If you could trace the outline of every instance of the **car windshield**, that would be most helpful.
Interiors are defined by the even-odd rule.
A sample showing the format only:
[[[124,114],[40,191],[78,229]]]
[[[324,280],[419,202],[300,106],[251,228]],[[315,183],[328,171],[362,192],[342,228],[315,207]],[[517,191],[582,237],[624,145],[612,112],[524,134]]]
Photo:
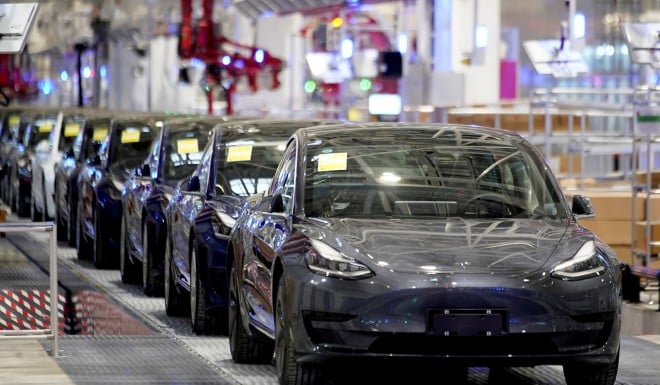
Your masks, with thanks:
[[[113,138],[114,143],[111,147],[111,154],[109,154],[109,166],[116,169],[122,169],[128,171],[135,169],[142,164],[149,154],[152,142],[156,135],[156,128],[144,123],[138,122],[122,122],[117,123]]]
[[[218,194],[244,197],[267,190],[283,153],[287,137],[283,136],[275,138],[265,137],[256,137],[251,140],[230,142],[221,145],[220,150],[222,155],[219,159],[216,177],[216,189]]]
[[[53,129],[55,125],[56,121],[56,117],[45,117],[43,118],[38,118],[33,122],[28,144],[29,147],[32,147],[44,140],[49,141],[50,133]]]
[[[404,135],[390,136],[373,133],[369,135],[340,135],[336,138],[312,141],[308,148],[305,176],[304,201],[303,209],[308,217],[372,217],[385,216],[408,217],[515,218],[558,218],[566,215],[560,195],[545,169],[543,161],[530,147],[520,140],[510,141],[478,132],[451,130],[435,132],[420,130],[418,134],[408,133]]]
[[[82,125],[84,121],[84,116],[80,115],[75,115],[73,116],[65,116],[63,121],[62,130],[58,145],[58,150],[64,152],[68,151],[72,147],[77,136],[81,129]]]
[[[164,152],[165,162],[163,169],[163,175],[166,180],[179,180],[189,176],[194,172],[201,159],[203,149],[205,148],[209,140],[209,136],[213,125],[204,123],[194,123],[188,128],[184,130],[171,131],[166,140],[167,144]]]

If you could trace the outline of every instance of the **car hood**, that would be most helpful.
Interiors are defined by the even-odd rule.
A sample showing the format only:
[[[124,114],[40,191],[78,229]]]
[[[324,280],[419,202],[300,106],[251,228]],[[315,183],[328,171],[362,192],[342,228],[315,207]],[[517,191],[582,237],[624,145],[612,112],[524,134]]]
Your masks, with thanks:
[[[310,238],[321,240],[350,257],[356,258],[375,268],[385,268],[391,271],[429,274],[438,273],[487,273],[520,274],[535,271],[542,267],[560,244],[569,226],[569,220],[537,219],[470,220],[458,218],[438,220],[390,219],[344,219],[310,219],[303,228]]]

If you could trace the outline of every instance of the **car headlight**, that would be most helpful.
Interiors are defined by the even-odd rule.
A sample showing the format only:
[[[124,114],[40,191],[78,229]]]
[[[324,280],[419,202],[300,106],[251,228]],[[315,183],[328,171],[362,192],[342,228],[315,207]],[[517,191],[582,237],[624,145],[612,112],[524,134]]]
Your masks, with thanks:
[[[335,278],[352,279],[361,279],[370,277],[374,274],[367,266],[339,252],[323,242],[316,240],[311,240],[312,245],[312,249],[307,252],[306,259],[308,268],[314,273]]]
[[[592,240],[584,244],[576,253],[573,257],[559,264],[552,270],[551,274],[553,277],[565,280],[580,280],[600,275],[605,270],[605,266],[602,260],[600,259],[596,250],[595,244]]]

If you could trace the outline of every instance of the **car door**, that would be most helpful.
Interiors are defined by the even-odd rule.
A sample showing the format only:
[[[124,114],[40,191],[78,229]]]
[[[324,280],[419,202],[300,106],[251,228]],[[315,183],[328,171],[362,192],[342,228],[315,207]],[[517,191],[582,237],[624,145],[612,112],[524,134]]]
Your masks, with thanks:
[[[175,264],[180,267],[180,271],[185,282],[190,283],[190,260],[191,230],[194,226],[196,218],[200,209],[204,206],[208,190],[208,185],[214,149],[213,140],[211,140],[203,152],[200,163],[195,171],[188,180],[183,182],[182,195],[176,198],[178,204],[173,206],[172,221],[172,240],[173,246],[172,257]]]
[[[160,151],[160,146],[165,130],[163,129],[153,143],[148,157],[143,165],[139,168],[133,171],[132,175],[126,183],[125,212],[126,217],[127,233],[131,249],[135,251],[135,255],[141,260],[143,260],[142,251],[142,217],[144,204],[148,198],[153,189],[153,184],[152,171],[157,171],[157,161]]]
[[[248,289],[254,292],[252,296],[245,296],[256,302],[249,305],[254,309],[267,309],[267,312],[257,311],[253,312],[258,322],[274,332],[274,328],[272,296],[272,266],[279,253],[283,243],[291,233],[291,220],[293,216],[296,179],[296,160],[295,141],[292,141],[289,147],[285,152],[281,163],[275,175],[269,192],[253,214],[252,226],[250,230],[251,242],[251,250],[246,250],[245,273],[248,282],[254,282],[254,287]]]

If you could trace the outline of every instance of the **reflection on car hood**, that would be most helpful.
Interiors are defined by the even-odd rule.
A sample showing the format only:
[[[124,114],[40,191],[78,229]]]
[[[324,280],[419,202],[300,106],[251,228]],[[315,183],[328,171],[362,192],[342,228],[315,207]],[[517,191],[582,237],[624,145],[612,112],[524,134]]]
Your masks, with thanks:
[[[444,220],[382,219],[344,219],[309,220],[308,224],[318,223],[314,230],[307,226],[304,231],[315,238],[320,239],[349,256],[356,257],[367,263],[372,263],[394,271],[416,273],[484,273],[519,274],[538,270],[548,259],[560,242],[568,227],[569,220],[551,220],[519,219],[487,220],[452,218]]]

